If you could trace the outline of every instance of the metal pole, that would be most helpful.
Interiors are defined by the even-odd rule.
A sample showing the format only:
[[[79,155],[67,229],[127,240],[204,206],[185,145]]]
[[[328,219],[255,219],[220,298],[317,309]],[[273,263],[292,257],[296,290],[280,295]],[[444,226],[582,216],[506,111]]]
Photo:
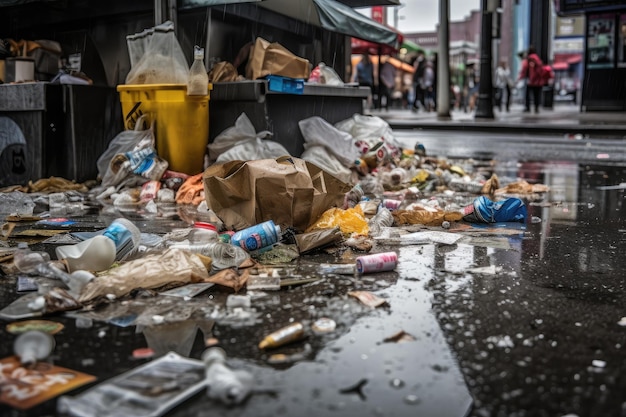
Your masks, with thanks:
[[[440,0],[439,9],[439,31],[438,36],[439,40],[437,66],[437,116],[441,119],[450,119],[450,80],[449,47],[449,0]]]
[[[475,117],[494,119],[493,104],[492,66],[492,12],[489,7],[489,0],[482,0],[481,37],[480,76],[478,102]]]
[[[155,26],[159,25],[159,24],[163,23],[163,1],[161,0],[154,0],[154,20]]]

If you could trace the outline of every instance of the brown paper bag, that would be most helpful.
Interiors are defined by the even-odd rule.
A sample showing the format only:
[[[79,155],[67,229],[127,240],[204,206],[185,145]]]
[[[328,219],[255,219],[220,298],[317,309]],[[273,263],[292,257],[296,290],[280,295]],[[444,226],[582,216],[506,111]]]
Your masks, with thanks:
[[[254,80],[270,74],[294,78],[301,78],[308,79],[310,72],[310,64],[308,60],[295,55],[279,43],[271,43],[262,38],[258,37],[254,45],[251,49],[246,69],[246,78]]]
[[[222,220],[226,226],[235,230],[240,230],[271,219],[283,228],[293,227],[298,231],[303,231],[329,208],[342,206],[344,195],[351,187],[313,164],[298,158],[285,156],[275,160],[267,159],[248,161],[234,161],[210,166],[203,174],[203,180],[207,204]]]
[[[261,71],[263,67],[263,63],[265,55],[265,51],[270,43],[266,40],[258,36],[253,46],[250,50],[248,61],[246,67],[246,78],[254,80],[260,77]]]

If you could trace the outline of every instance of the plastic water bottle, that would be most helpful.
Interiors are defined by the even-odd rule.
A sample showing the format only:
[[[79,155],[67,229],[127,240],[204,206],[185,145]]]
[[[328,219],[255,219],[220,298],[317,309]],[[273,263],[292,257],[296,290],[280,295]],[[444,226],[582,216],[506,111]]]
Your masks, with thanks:
[[[240,247],[249,252],[256,251],[273,245],[279,241],[281,236],[281,231],[280,226],[275,225],[273,221],[269,219],[269,221],[264,222],[237,232],[231,237],[231,244]]]
[[[375,216],[370,219],[368,223],[369,230],[369,234],[375,237],[380,235],[385,227],[392,227],[394,220],[393,216],[388,208],[381,206],[378,210]]]
[[[190,233],[189,238],[190,243],[205,243],[218,240],[217,228],[213,224],[204,222],[194,222],[193,229]]]
[[[227,243],[216,240],[211,242],[196,244],[176,244],[169,247],[173,248],[187,250],[193,253],[197,253],[212,258],[212,270],[216,270],[216,271],[229,268],[237,267],[244,261],[249,258],[248,253],[240,247]]]
[[[517,222],[526,222],[527,210],[523,201],[518,198],[509,198],[495,202],[484,196],[479,196],[473,202],[473,204],[467,206],[461,211],[464,215],[463,219],[468,222],[479,223]]]
[[[218,347],[213,347],[206,350],[202,355],[202,359],[205,365],[205,370],[207,390],[208,397],[228,405],[241,404],[250,394],[253,382],[253,377],[249,372],[242,370],[231,370],[226,364],[226,355],[224,350]]]
[[[114,241],[107,237],[102,235],[98,235],[74,245],[59,246],[55,249],[58,259],[64,260],[69,272],[73,272],[78,270],[99,271],[106,270],[115,262],[116,256],[116,247]]]
[[[13,348],[16,355],[20,357],[21,364],[26,365],[32,364],[40,360],[47,358],[53,350],[55,346],[54,338],[50,335],[41,331],[35,330],[30,330],[19,335],[15,340]]]
[[[140,242],[141,238],[141,231],[132,222],[124,218],[117,218],[103,231],[103,235],[114,242],[116,250],[115,260],[122,261],[126,259],[136,249]]]
[[[34,251],[31,250],[25,242],[19,242],[17,251],[14,254],[14,265],[20,272],[27,273],[34,273],[38,271],[38,266],[46,263],[50,261],[50,257],[48,253],[44,252]]]
[[[204,49],[196,45],[194,48],[194,61],[191,66],[189,72],[187,90],[187,95],[208,95],[208,76],[206,68],[204,64]]]

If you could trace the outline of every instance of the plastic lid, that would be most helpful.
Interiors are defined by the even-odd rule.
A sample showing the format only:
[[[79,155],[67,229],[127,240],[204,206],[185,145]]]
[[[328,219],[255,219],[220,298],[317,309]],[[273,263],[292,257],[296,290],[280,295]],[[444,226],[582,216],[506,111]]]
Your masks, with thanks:
[[[196,228],[211,230],[217,232],[217,230],[216,226],[210,223],[204,222],[194,222],[193,227]]]
[[[194,59],[204,59],[204,48],[202,48],[196,45],[194,48]]]

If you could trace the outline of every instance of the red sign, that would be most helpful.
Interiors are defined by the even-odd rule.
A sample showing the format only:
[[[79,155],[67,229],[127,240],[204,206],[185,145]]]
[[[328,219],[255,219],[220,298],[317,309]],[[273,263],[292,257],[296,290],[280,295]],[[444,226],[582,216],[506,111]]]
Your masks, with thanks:
[[[372,20],[376,21],[380,23],[384,23],[384,7],[382,6],[374,6],[372,7],[371,8],[371,14]]]

